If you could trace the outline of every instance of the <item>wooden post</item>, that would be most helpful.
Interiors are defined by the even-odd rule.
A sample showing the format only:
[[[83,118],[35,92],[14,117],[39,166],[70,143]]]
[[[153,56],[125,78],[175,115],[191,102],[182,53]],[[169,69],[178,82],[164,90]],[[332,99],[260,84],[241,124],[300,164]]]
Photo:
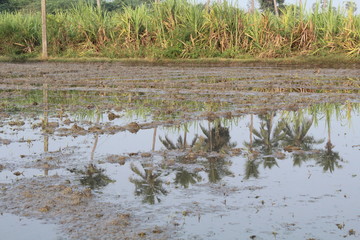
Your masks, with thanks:
[[[255,9],[255,0],[251,0],[251,5],[250,12],[253,13],[254,13]]]
[[[41,0],[41,8],[42,26],[42,57],[43,59],[47,59],[48,58],[47,43],[47,35],[46,18],[46,0]]]
[[[274,4],[274,8],[276,16],[279,16],[278,8],[277,4],[277,0],[273,0]]]
[[[100,12],[101,8],[101,0],[97,0],[97,6]]]
[[[206,3],[206,7],[205,7],[207,12],[209,12],[210,2],[210,0],[207,0]]]
[[[322,8],[325,10],[328,6],[328,4],[327,0],[323,0],[323,4]]]

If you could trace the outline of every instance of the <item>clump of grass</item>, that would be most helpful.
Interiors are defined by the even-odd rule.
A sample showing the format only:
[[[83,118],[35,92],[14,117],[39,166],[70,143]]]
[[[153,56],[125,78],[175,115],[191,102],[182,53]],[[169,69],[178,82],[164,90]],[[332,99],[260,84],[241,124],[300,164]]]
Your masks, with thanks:
[[[215,3],[209,6],[189,2],[185,0],[166,0],[161,2],[133,7],[126,7],[120,12],[101,12],[92,5],[81,3],[68,10],[48,15],[48,30],[50,54],[54,56],[87,57],[106,57],[117,58],[121,57],[144,58],[200,58],[213,57],[242,58],[248,56],[271,58],[301,55],[325,55],[333,53],[343,53],[356,57],[360,57],[360,15],[355,15],[350,11],[335,10],[330,6],[326,9],[316,8],[314,12],[306,11],[302,8],[294,6],[283,8],[279,17],[269,12],[260,12],[248,13],[225,1],[221,3]],[[7,56],[40,53],[40,15],[28,13],[1,13],[0,18],[0,54]]]
[[[7,13],[2,13],[0,16],[0,53],[10,56],[33,53],[40,44],[40,33],[41,29],[40,20],[40,16],[35,14],[25,14],[17,13],[13,14]]]

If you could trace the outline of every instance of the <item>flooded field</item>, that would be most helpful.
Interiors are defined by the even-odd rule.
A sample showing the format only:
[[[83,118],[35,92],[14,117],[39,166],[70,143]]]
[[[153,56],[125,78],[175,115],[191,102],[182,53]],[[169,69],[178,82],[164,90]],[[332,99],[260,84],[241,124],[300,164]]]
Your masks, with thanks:
[[[117,63],[0,63],[0,230],[5,239],[19,240],[32,238],[37,239],[295,239],[358,239],[360,232],[360,163],[359,159],[360,147],[360,71],[358,67],[336,68],[265,66],[218,66],[202,67],[180,66],[134,66]]]

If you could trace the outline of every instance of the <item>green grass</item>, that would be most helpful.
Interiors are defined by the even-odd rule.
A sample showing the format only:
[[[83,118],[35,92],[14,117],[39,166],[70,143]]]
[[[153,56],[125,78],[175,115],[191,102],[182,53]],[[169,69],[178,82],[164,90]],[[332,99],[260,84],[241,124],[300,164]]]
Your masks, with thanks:
[[[207,58],[248,59],[291,58],[295,56],[317,56],[325,57],[330,56],[345,55],[355,59],[360,58],[360,16],[344,11],[334,11],[330,8],[313,12],[307,12],[297,7],[292,7],[282,10],[282,14],[278,17],[271,13],[263,12],[248,13],[226,2],[206,6],[190,3],[184,0],[166,0],[160,3],[154,3],[150,5],[142,5],[135,8],[127,7],[120,12],[100,12],[95,8],[84,3],[76,6],[67,11],[48,15],[48,29],[49,55],[56,58],[96,58],[117,59],[121,58],[160,59],[200,59]],[[13,13],[1,13],[0,18],[0,55],[15,59],[22,59],[39,55],[41,50],[41,30],[39,14]]]

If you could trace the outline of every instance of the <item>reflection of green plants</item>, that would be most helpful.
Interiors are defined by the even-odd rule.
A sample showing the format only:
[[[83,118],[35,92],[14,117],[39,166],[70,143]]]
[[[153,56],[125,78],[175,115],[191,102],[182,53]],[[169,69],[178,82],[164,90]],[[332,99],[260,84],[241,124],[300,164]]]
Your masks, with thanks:
[[[177,170],[175,180],[175,184],[179,184],[185,188],[187,188],[191,185],[189,184],[194,184],[202,180],[201,176],[198,175],[198,173],[191,173],[186,170],[182,168],[181,168]]]
[[[274,166],[278,166],[278,164],[275,157],[268,156],[264,156],[263,159],[263,164],[264,168],[268,168],[270,169]]]
[[[205,138],[199,138],[199,141],[197,142],[195,147],[207,152],[213,152],[211,151],[225,153],[236,146],[236,143],[231,143],[230,140],[231,136],[230,138],[229,128],[223,127],[222,127],[220,122],[210,129],[210,124],[208,129],[209,130],[205,129],[201,124],[200,127],[202,131],[205,136]]]
[[[315,140],[315,138],[311,136],[308,136],[308,133],[313,123],[313,119],[302,119],[300,115],[299,114],[295,114],[294,118],[292,118],[292,120],[293,124],[291,125],[287,122],[286,121],[283,131],[284,129],[285,136],[283,140],[283,145],[286,146],[295,146],[299,147],[303,150],[311,150],[313,145],[316,144],[320,144],[324,142],[324,140]]]
[[[75,118],[82,121],[86,120],[91,121],[95,121],[97,118],[101,118],[102,116],[102,114],[97,110],[99,109],[78,109],[74,114]]]
[[[157,173],[152,165],[153,164],[148,164],[142,163],[141,165],[143,169],[143,172],[137,167],[133,164],[131,165],[131,169],[139,178],[130,178],[129,181],[135,185],[135,196],[143,196],[143,203],[155,204],[157,200],[157,202],[161,202],[161,199],[157,196],[162,195],[167,195],[167,191],[162,187],[163,181],[159,178],[162,173]]]
[[[245,164],[245,174],[244,178],[247,179],[252,178],[250,177],[257,178],[258,178],[259,174],[259,172],[258,168],[260,163],[258,160],[258,152],[253,150],[253,130],[254,132],[253,123],[253,116],[251,113],[250,117],[249,132],[250,132],[249,137],[249,142],[245,142],[244,144],[247,148],[248,152],[247,160]]]
[[[285,138],[285,134],[283,131],[284,127],[284,123],[282,121],[280,122],[274,127],[274,122],[275,112],[271,112],[265,115],[259,115],[259,117],[261,121],[260,128],[259,130],[253,129],[253,133],[255,136],[254,142],[253,143],[253,147],[258,148],[263,152],[266,154],[271,154],[273,150],[277,148],[279,145],[280,141],[284,139]]]
[[[125,109],[124,116],[128,118],[132,118],[135,116],[140,117],[145,119],[150,117],[154,120],[164,120],[177,118],[182,114],[181,110],[194,112],[204,110],[204,103],[199,101],[181,101],[159,100],[157,95],[153,95],[145,97],[144,98],[143,93],[133,94],[125,94],[121,92],[106,92],[106,96],[103,96],[103,92],[98,91],[66,90],[55,90],[51,87],[48,91],[49,112],[52,113],[64,108],[69,108],[73,112],[75,112],[76,117],[81,120],[94,120],[96,117],[96,108],[100,108],[102,105],[111,106],[120,106]],[[13,106],[30,105],[42,102],[42,90],[10,90],[13,94],[3,98],[3,102],[11,102]],[[27,96],[24,98],[14,98],[15,95]],[[36,111],[36,107],[28,111]],[[22,109],[26,111],[29,109]],[[14,77],[18,77],[16,74]],[[71,87],[77,87],[76,85]]]
[[[324,143],[324,139],[317,140],[312,136],[308,136],[308,133],[313,123],[313,118],[309,119],[304,119],[301,113],[297,112],[291,119],[292,125],[287,122],[285,124],[284,131],[286,135],[283,141],[283,146],[294,146],[299,147],[303,150],[308,151],[313,149],[313,145]],[[312,157],[312,154],[308,154],[304,153],[301,154],[297,153],[292,153],[293,161],[293,165],[301,167],[302,163],[308,160]]]
[[[275,112],[271,112],[265,115],[259,115],[259,119],[261,120],[259,131],[251,127],[250,131],[255,137],[253,141],[251,138],[250,142],[245,142],[244,145],[252,152],[252,148],[256,149],[265,155],[263,158],[263,164],[265,168],[271,168],[276,165],[277,167],[278,165],[275,157],[266,155],[272,155],[274,150],[278,150],[281,142],[285,138],[284,127],[284,122],[282,121],[278,122],[274,128],[274,122]],[[258,166],[258,162],[248,161],[246,165],[249,165],[249,169],[252,169],[251,166]],[[254,176],[258,174],[258,173],[250,176]],[[249,174],[245,174],[246,176]]]
[[[232,173],[228,168],[231,162],[227,161],[222,157],[207,157],[207,162],[205,162],[206,172],[208,173],[208,177],[210,182],[215,183],[221,180],[224,176],[228,176],[232,175]]]
[[[260,153],[263,155],[261,160],[252,158],[247,161],[245,167],[245,178],[257,177],[259,173],[258,168],[259,164],[263,163],[264,167],[270,168],[277,165],[276,159],[277,155],[273,154],[274,150],[280,150],[280,147],[289,146],[290,152],[293,146],[295,150],[299,150],[292,153],[293,165],[300,167],[305,161],[314,160],[318,166],[322,167],[324,172],[332,172],[337,168],[341,168],[342,159],[338,152],[333,151],[334,147],[331,140],[331,119],[335,116],[339,119],[346,119],[350,124],[351,120],[351,114],[354,112],[359,112],[359,104],[356,104],[347,102],[345,105],[337,104],[320,104],[312,106],[306,110],[311,116],[311,118],[304,118],[303,111],[299,111],[283,120],[279,120],[275,128],[273,123],[275,113],[270,113],[258,117],[261,121],[259,130],[253,130],[252,119],[250,125],[250,141],[244,143],[248,150],[250,155],[256,155]],[[313,124],[317,124],[320,119],[325,119],[327,131],[327,142],[324,149],[314,149],[314,146],[323,143],[325,139],[316,139],[312,136],[309,136],[309,132]]]
[[[316,155],[315,159],[317,160],[317,164],[323,167],[323,171],[328,171],[332,172],[337,168],[341,167],[341,165],[337,162],[340,161],[338,160],[343,161],[340,157],[338,152],[335,152],[332,150],[334,146],[331,141],[331,118],[332,112],[330,108],[326,108],[325,115],[326,119],[326,123],[328,131],[327,130],[328,136],[328,140],[325,146],[325,150],[323,150],[318,154]]]
[[[188,145],[185,140],[184,138],[184,141],[181,135],[178,138],[177,142],[175,145],[166,135],[164,140],[159,135],[159,138],[162,143],[166,148],[166,149],[171,150],[180,149],[184,149],[188,147],[192,148],[195,144],[198,138],[197,135],[194,138],[189,146]]]
[[[23,110],[19,107],[15,105],[11,104],[4,104],[6,103],[2,104],[4,106],[4,110],[7,112],[12,113],[16,113],[21,111]]]
[[[259,170],[258,170],[260,163],[255,155],[251,154],[248,158],[245,164],[245,174],[244,178],[247,179],[254,178],[258,178],[259,176]]]
[[[293,166],[296,166],[301,167],[302,163],[303,163],[312,158],[313,156],[313,154],[301,153],[294,153],[292,154],[293,160]]]
[[[74,173],[83,175],[80,179],[81,184],[89,187],[92,189],[97,189],[105,186],[114,181],[104,174],[105,169],[101,169],[92,164],[89,164],[86,168],[85,170],[69,169],[69,171]]]
[[[338,152],[336,152],[332,151],[332,150],[334,146],[330,143],[332,142],[327,142],[326,147],[326,149],[315,155],[316,163],[323,168],[324,173],[325,172],[327,171],[332,172],[337,168],[341,168],[341,166],[339,163],[339,161],[343,161],[342,157],[341,159]]]
[[[201,130],[205,136],[198,137],[196,134],[189,146],[184,139],[180,135],[176,144],[171,141],[166,135],[164,139],[160,138],[160,140],[166,148],[170,150],[191,148],[189,149],[197,151],[213,152],[226,153],[232,148],[236,146],[236,143],[230,143],[230,137],[229,128],[222,127],[219,121],[212,129],[209,121],[209,130],[205,129],[204,127],[200,125]],[[222,179],[222,177],[232,175],[232,171],[229,171],[228,166],[230,162],[225,160],[224,156],[208,156],[206,161],[202,163],[205,168],[205,170],[208,174],[209,181],[215,183]],[[192,184],[198,180],[196,174],[189,173],[184,170],[176,174],[177,181],[183,181],[182,185],[187,188],[190,182]],[[184,136],[186,136],[187,129],[185,128]],[[179,159],[183,159],[181,156]]]

